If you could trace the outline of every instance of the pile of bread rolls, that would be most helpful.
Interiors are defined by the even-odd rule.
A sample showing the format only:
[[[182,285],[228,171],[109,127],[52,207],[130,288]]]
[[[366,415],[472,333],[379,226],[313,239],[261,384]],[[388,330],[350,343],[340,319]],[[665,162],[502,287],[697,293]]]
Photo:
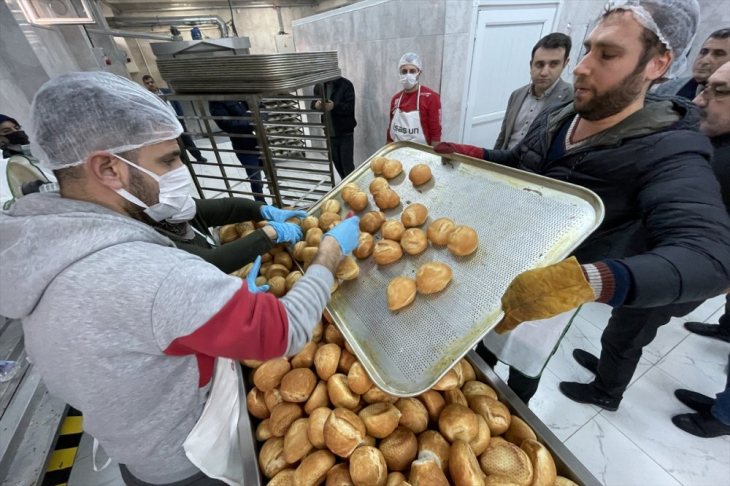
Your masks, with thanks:
[[[387,486],[405,485],[420,486],[569,486],[575,483],[557,476],[554,460],[527,424],[510,413],[491,387],[477,380],[474,368],[463,359],[429,391],[416,398],[398,398],[385,393],[374,385],[342,335],[325,314],[324,325],[318,324],[312,339],[296,357],[243,363],[253,369],[248,373],[254,386],[247,395],[248,410],[255,419],[255,435],[260,444],[258,457],[260,468],[270,485]]]

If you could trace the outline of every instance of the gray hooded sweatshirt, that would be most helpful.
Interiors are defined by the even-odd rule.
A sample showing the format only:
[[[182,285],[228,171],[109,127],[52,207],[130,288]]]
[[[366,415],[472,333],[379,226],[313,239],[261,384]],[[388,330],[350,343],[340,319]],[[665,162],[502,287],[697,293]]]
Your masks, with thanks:
[[[244,281],[224,274],[198,257],[175,248],[171,241],[146,225],[95,204],[62,198],[57,192],[25,196],[0,215],[0,315],[22,319],[28,355],[41,374],[50,392],[83,412],[85,430],[99,441],[110,457],[127,466],[133,475],[144,481],[157,484],[177,481],[199,473],[186,457],[182,445],[199,418],[208,396],[215,357],[263,360],[296,353],[307,342],[329,298],[333,277],[323,266],[313,265],[287,296],[278,300],[271,294],[250,294]]]

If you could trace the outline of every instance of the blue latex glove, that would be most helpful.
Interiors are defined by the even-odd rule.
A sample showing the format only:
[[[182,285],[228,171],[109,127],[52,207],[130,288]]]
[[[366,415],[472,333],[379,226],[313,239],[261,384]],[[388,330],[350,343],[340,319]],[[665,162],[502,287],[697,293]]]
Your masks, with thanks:
[[[330,236],[337,240],[341,248],[343,256],[348,254],[358,247],[359,229],[359,224],[360,218],[356,216],[348,218],[327,232],[323,237]]]
[[[307,211],[285,210],[268,205],[262,206],[260,211],[262,215],[266,220],[282,223],[291,218],[297,218],[302,219],[308,216]]]
[[[295,244],[303,239],[303,234],[299,226],[291,223],[285,223],[269,222],[269,224],[277,233],[276,243],[286,243]]]
[[[253,293],[266,292],[269,290],[269,285],[264,285],[259,287],[255,285],[255,281],[259,273],[261,265],[261,256],[258,256],[255,261],[249,273],[246,278],[246,280],[249,292]]]

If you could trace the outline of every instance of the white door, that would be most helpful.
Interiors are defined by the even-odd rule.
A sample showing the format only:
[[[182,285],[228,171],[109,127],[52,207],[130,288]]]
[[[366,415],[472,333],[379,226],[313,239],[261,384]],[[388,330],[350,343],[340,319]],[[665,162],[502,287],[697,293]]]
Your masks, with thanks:
[[[463,142],[469,144],[492,149],[498,136],[510,94],[517,88],[530,82],[529,65],[532,49],[539,39],[552,32],[556,20],[559,1],[523,3],[515,0],[514,5],[504,2],[493,6],[487,5],[479,6],[467,95]]]

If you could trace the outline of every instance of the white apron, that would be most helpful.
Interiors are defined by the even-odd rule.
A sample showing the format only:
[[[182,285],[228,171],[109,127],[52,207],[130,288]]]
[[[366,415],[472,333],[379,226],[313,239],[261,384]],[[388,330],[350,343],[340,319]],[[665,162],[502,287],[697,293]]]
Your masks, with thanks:
[[[400,103],[402,99],[404,91],[399,98],[395,107],[390,128],[390,136],[393,141],[409,141],[422,144],[427,145],[424,131],[421,123],[420,114],[420,98],[421,88],[419,83],[417,99],[417,106],[415,111],[407,112],[400,111]]]
[[[535,378],[540,376],[549,360],[556,350],[563,336],[578,313],[578,308],[548,319],[524,322],[513,330],[503,335],[492,332],[486,335],[483,341],[486,347],[502,362],[516,369],[526,376]]]

